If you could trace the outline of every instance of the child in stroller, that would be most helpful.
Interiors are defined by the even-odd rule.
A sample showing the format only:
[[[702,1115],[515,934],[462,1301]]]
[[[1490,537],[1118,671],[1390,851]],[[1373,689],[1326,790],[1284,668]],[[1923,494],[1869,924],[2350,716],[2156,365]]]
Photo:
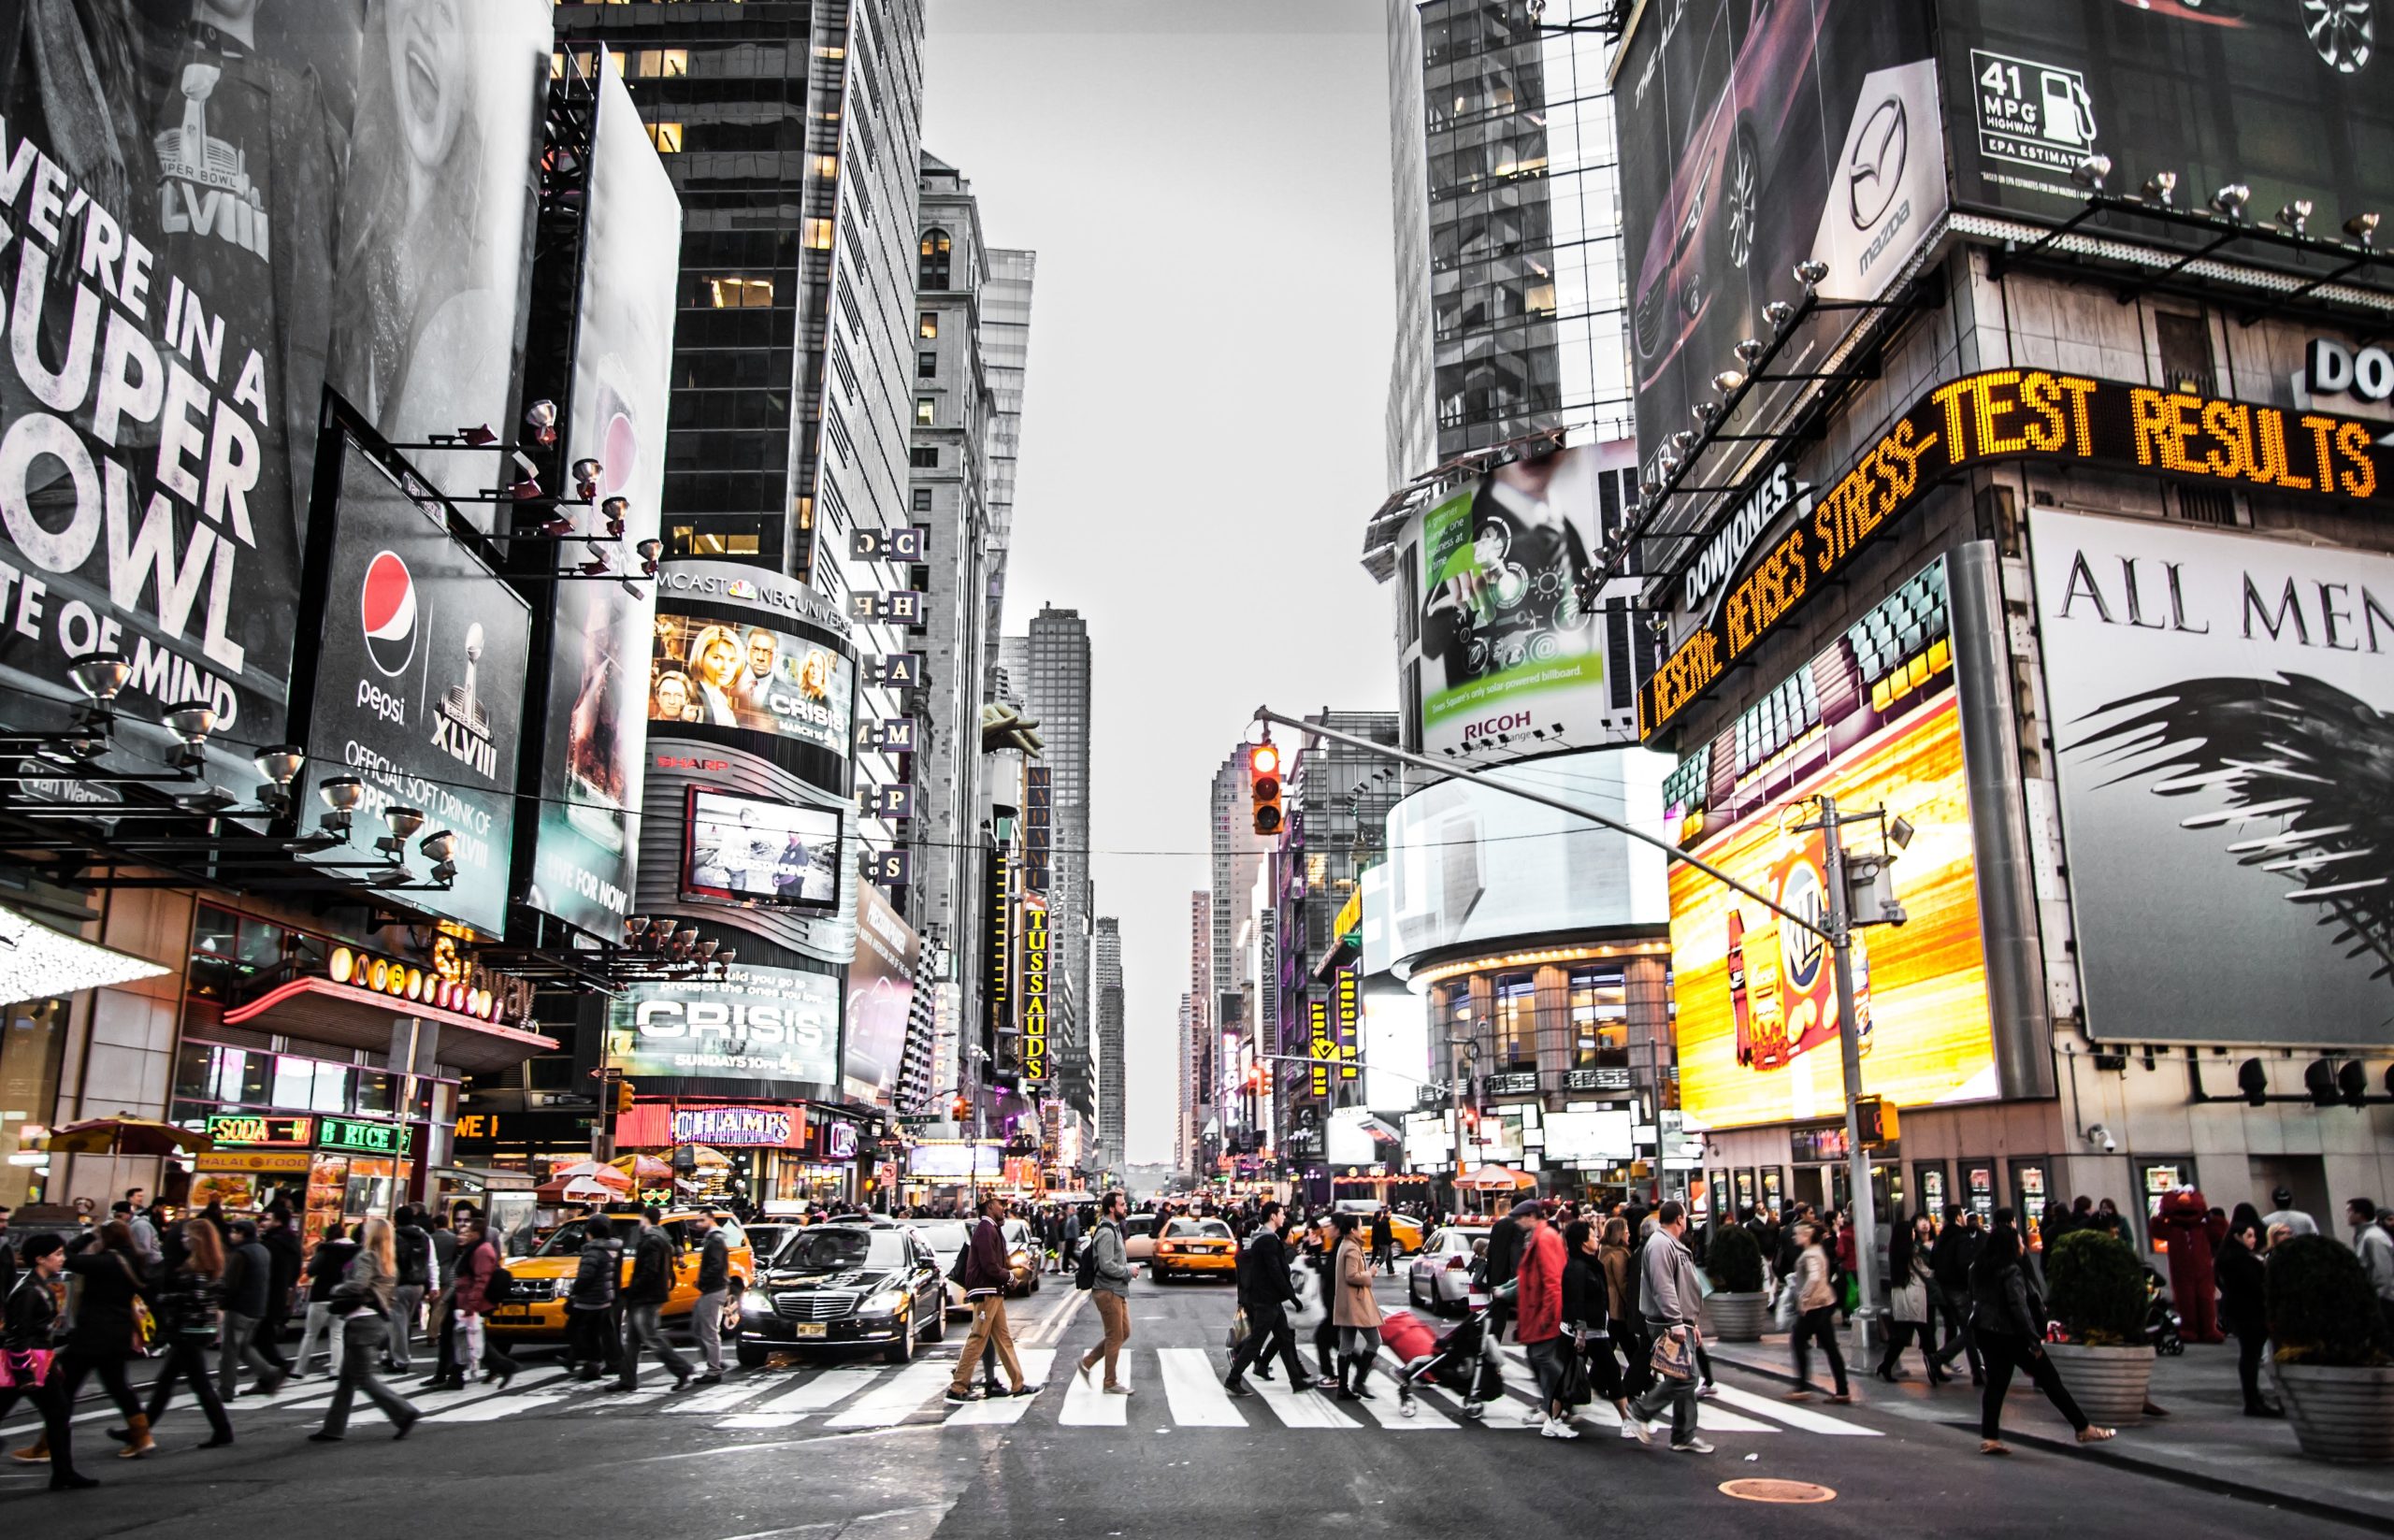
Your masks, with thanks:
[[[1491,1307],[1485,1296],[1475,1293],[1464,1318],[1442,1333],[1410,1311],[1400,1309],[1385,1313],[1380,1329],[1383,1343],[1403,1365],[1396,1374],[1400,1413],[1407,1418],[1417,1415],[1416,1389],[1424,1383],[1434,1385],[1461,1398],[1463,1415],[1471,1421],[1484,1418],[1486,1403],[1504,1394],[1499,1359],[1486,1329]]]

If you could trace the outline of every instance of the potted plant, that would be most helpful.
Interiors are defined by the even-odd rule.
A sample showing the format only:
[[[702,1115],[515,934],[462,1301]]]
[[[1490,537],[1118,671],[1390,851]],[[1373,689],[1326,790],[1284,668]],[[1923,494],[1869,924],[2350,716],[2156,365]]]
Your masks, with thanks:
[[[2268,1253],[2266,1304],[2271,1337],[2275,1346],[2274,1373],[2300,1448],[2314,1458],[2356,1461],[2394,1461],[2394,1360],[2390,1360],[2375,1295],[2357,1257],[2338,1241],[2319,1235],[2286,1240]]]
[[[2058,1375],[2091,1421],[2100,1427],[2138,1423],[2146,1402],[2155,1355],[2143,1333],[2149,1302],[2143,1267],[2130,1244],[2101,1231],[2081,1231],[2063,1235],[2046,1249],[2044,1259],[2050,1314],[2061,1329],[2061,1337],[2044,1345]]]
[[[1713,1336],[1727,1342],[1758,1342],[1765,1323],[1768,1297],[1764,1287],[1763,1259],[1756,1241],[1741,1227],[1731,1225],[1720,1229],[1708,1248],[1705,1269],[1715,1289],[1704,1305]]]

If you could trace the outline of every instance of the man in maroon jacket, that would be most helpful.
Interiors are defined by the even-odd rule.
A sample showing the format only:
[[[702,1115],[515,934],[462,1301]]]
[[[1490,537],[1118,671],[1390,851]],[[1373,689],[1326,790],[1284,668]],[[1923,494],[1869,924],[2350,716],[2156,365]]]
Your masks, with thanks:
[[[1526,1198],[1514,1206],[1510,1219],[1522,1231],[1517,1274],[1516,1335],[1523,1346],[1546,1404],[1542,1435],[1565,1440],[1579,1436],[1570,1423],[1571,1409],[1567,1393],[1568,1347],[1562,1335],[1562,1278],[1567,1261],[1558,1234],[1546,1223],[1543,1202]]]
[[[992,1197],[983,1202],[980,1219],[973,1226],[964,1253],[962,1284],[973,1311],[973,1325],[945,1399],[951,1403],[962,1403],[979,1397],[970,1383],[985,1349],[994,1350],[1006,1374],[1014,1396],[1034,1395],[1041,1387],[1027,1385],[1016,1353],[1005,1312],[1005,1292],[1012,1275],[1002,1228],[1006,1207],[1004,1199]]]

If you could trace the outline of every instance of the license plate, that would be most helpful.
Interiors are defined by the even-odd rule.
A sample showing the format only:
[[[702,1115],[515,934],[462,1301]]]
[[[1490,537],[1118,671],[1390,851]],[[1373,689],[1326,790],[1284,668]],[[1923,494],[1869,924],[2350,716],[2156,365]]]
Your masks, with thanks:
[[[493,1318],[504,1320],[509,1319],[520,1319],[527,1317],[532,1314],[528,1306],[498,1306],[493,1313]]]
[[[794,1323],[794,1335],[800,1339],[820,1339],[827,1335],[827,1326],[822,1323]]]

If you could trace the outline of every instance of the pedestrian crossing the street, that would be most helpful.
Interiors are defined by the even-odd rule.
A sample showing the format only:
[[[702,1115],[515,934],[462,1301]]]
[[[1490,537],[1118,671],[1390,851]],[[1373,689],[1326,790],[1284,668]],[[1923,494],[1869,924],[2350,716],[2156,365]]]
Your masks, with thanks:
[[[1421,1386],[1408,1413],[1398,1393],[1395,1360],[1383,1354],[1370,1380],[1371,1398],[1351,1402],[1250,1374],[1251,1397],[1235,1399],[1224,1389],[1222,1355],[1202,1347],[1125,1348],[1119,1369],[1133,1396],[1106,1395],[1100,1370],[1081,1378],[1075,1355],[1045,1346],[1018,1350],[1026,1382],[1041,1388],[1035,1395],[949,1403],[944,1398],[957,1361],[953,1349],[927,1354],[905,1367],[844,1362],[734,1373],[722,1384],[675,1395],[662,1372],[651,1365],[635,1391],[614,1391],[613,1377],[583,1382],[555,1368],[528,1367],[506,1389],[478,1382],[455,1389],[420,1390],[402,1378],[391,1381],[424,1415],[427,1428],[567,1418],[668,1415],[683,1425],[736,1433],[811,1428],[829,1435],[902,1429],[971,1431],[994,1428],[1247,1430],[1306,1433],[1536,1432],[1536,1420],[1526,1417],[1536,1387],[1519,1346],[1501,1346],[1507,1394],[1471,1418],[1459,1397],[1438,1386]],[[1881,1437],[1877,1430],[1829,1411],[1723,1384],[1702,1405],[1701,1425],[1709,1437]],[[229,1404],[237,1430],[300,1429],[320,1418],[333,1392],[329,1384],[311,1382],[276,1398],[244,1395]],[[1579,1422],[1593,1437],[1619,1433],[1622,1418],[1599,1400],[1579,1410]],[[37,1426],[22,1410],[0,1429],[0,1439],[22,1443]],[[78,1423],[118,1419],[114,1407],[97,1400],[77,1414]],[[200,1414],[185,1391],[169,1416],[197,1423]]]

